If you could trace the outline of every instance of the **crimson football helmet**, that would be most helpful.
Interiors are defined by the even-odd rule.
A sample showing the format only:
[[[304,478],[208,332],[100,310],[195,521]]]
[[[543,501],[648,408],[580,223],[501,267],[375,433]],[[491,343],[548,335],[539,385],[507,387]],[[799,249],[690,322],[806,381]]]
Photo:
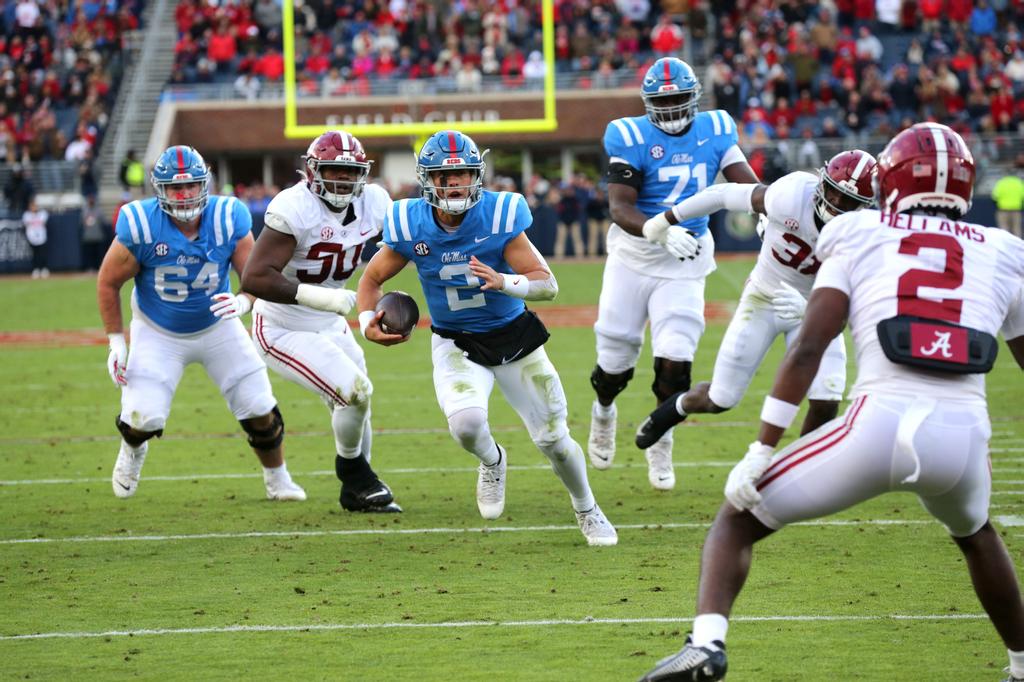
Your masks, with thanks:
[[[976,171],[973,157],[963,138],[949,127],[938,123],[919,123],[903,131],[891,140],[879,157],[877,171],[877,192],[881,208],[886,211],[897,213],[917,208],[932,208],[941,210],[956,219],[965,215],[971,206]]]
[[[857,149],[841,152],[833,156],[819,172],[819,182],[815,192],[814,205],[816,215],[823,224],[840,214],[865,207],[874,201],[873,176],[876,165],[875,158],[867,152]]]
[[[367,158],[364,148],[356,137],[346,132],[333,130],[322,134],[312,141],[303,159],[303,173],[310,190],[330,205],[338,209],[345,209],[356,197],[360,196],[369,175],[371,162]],[[322,169],[331,167],[348,169],[351,171],[344,179],[328,180],[322,177]]]

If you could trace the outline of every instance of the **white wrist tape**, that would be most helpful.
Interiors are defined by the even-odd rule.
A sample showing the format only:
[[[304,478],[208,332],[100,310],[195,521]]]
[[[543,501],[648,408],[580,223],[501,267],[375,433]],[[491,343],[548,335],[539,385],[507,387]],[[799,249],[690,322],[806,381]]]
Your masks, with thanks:
[[[664,244],[668,229],[671,225],[663,211],[659,213],[646,221],[643,226],[642,231],[644,236],[648,241],[659,244]]]
[[[366,337],[366,330],[369,325],[376,317],[376,312],[372,310],[366,310],[359,313],[358,318],[360,330],[364,338]]]
[[[503,281],[502,293],[516,298],[525,299],[530,290],[530,282],[526,275],[501,273]]]
[[[124,333],[112,333],[108,335],[108,344],[111,349],[119,349],[126,348],[127,346]]]
[[[340,302],[335,290],[317,286],[310,284],[303,283],[298,285],[296,296],[296,302],[307,307],[330,312],[343,313],[339,304]]]
[[[773,397],[769,395],[765,399],[760,417],[761,421],[786,430],[792,423],[799,411],[799,405],[795,405]]]

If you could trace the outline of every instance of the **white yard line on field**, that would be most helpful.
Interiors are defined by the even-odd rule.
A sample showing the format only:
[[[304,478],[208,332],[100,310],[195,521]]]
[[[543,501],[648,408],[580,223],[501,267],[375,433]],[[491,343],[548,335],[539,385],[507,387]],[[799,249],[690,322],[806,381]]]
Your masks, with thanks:
[[[253,531],[249,532],[158,535],[77,536],[58,538],[16,538],[0,539],[0,545],[29,544],[108,542],[157,542],[219,539],[325,537],[371,535],[406,535],[527,532],[578,531],[577,525],[548,525],[544,526],[507,526],[454,528],[450,527],[400,529],[392,528],[349,529],[316,531],[297,530],[291,531]],[[795,526],[830,527],[859,527],[867,525],[886,526],[924,525],[935,523],[928,520],[876,519],[872,520],[822,520],[791,524]],[[620,530],[703,529],[709,528],[710,523],[659,523],[655,524],[625,524],[615,526]]]
[[[29,634],[0,635],[0,641],[65,638],[71,639],[201,634],[287,632],[309,632],[357,630],[404,629],[439,629],[513,627],[545,627],[571,625],[636,625],[689,623],[692,619],[688,617],[616,618],[601,618],[586,617],[577,619],[559,619],[504,621],[456,621],[433,623],[396,622],[384,623],[314,623],[294,625],[233,625],[216,627],[115,630],[96,632],[48,632]],[[890,614],[886,615],[796,615],[732,616],[729,621],[754,623],[801,622],[940,621],[981,620],[987,618],[985,614]]]

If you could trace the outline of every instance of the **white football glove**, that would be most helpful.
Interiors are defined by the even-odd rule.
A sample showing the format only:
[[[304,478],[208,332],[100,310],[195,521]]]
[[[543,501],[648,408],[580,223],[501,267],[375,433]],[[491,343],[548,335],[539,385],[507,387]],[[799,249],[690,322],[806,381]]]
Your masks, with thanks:
[[[236,295],[230,292],[226,292],[213,295],[212,300],[216,302],[212,304],[209,309],[217,317],[223,319],[231,319],[239,317],[250,311],[252,307],[252,301],[248,296],[242,295]]]
[[[701,248],[698,239],[689,231],[679,226],[671,226],[668,230],[666,235],[665,248],[673,256],[682,260],[687,259],[692,259],[699,255]]]
[[[783,320],[798,320],[803,318],[807,304],[807,300],[793,287],[787,283],[783,282],[780,288],[775,291],[772,301],[772,305],[776,315]]]
[[[729,502],[740,511],[749,510],[758,504],[762,498],[755,485],[755,481],[760,478],[768,467],[774,454],[774,449],[757,441],[751,443],[745,456],[731,471],[728,477],[724,493]]]
[[[304,283],[298,285],[296,296],[296,302],[305,306],[342,315],[346,315],[355,305],[357,295],[355,291],[343,288],[333,289]]]
[[[122,333],[108,334],[109,346],[110,350],[107,363],[108,371],[112,380],[116,386],[127,386],[125,374],[128,354],[128,349],[123,332]]]

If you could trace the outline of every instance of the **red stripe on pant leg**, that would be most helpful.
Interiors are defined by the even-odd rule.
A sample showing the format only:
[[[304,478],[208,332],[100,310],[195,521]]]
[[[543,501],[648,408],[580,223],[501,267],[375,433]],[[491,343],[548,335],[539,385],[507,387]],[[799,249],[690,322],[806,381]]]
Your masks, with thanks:
[[[855,420],[863,404],[863,396],[854,406],[851,411],[848,420],[844,423],[843,430],[839,437],[832,441],[823,445],[817,449],[807,452],[807,447],[802,448],[798,451],[807,453],[795,460],[790,461],[786,466],[770,475],[762,476],[757,485],[759,491],[784,474],[788,471],[801,463],[833,448],[848,436],[852,429]]]
[[[348,405],[335,390],[331,389],[329,383],[322,379],[311,369],[306,366],[300,361],[275,348],[268,343],[263,334],[263,316],[258,316],[256,321],[257,327],[257,336],[260,344],[264,351],[308,380],[316,386],[330,398],[344,406]]]
[[[816,446],[826,440],[835,436],[848,426],[852,415],[859,407],[859,401],[864,400],[862,395],[854,404],[848,412],[844,422],[831,431],[800,447],[775,462],[765,471],[764,476],[770,475],[774,470],[801,453],[808,449]]]

